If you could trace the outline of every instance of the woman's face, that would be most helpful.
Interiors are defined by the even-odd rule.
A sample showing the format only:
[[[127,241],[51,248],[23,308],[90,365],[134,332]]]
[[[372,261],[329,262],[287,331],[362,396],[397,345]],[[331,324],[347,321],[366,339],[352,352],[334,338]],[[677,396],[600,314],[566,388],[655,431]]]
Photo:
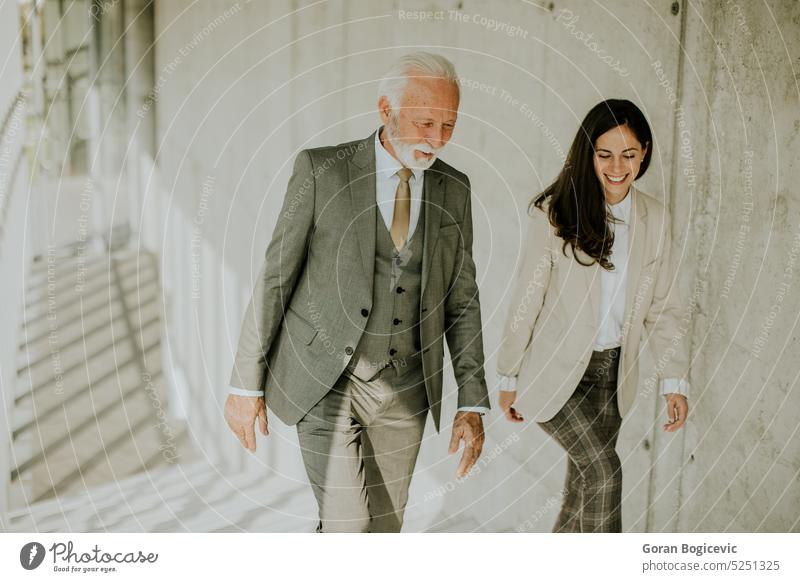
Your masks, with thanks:
[[[597,177],[603,188],[607,200],[611,203],[616,203],[625,197],[631,184],[637,175],[647,148],[641,144],[627,125],[620,125],[608,131],[600,136],[595,142],[594,166]]]

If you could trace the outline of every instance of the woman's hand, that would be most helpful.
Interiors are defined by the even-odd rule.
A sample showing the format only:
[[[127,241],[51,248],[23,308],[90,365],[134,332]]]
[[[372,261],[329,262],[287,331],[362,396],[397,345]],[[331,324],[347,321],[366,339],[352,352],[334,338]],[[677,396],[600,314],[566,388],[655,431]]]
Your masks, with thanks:
[[[501,390],[499,398],[499,406],[505,416],[505,418],[511,422],[522,422],[524,419],[513,407],[516,397],[516,391],[507,391]]]
[[[677,393],[670,393],[665,395],[667,402],[667,411],[668,423],[663,425],[664,431],[673,432],[683,427],[688,414],[688,402],[686,397]]]

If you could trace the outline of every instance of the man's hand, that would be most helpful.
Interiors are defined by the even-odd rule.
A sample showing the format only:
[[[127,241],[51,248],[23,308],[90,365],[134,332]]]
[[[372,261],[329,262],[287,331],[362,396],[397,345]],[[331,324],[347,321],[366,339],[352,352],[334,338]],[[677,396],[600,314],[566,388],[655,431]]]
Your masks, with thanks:
[[[226,401],[224,415],[227,423],[231,430],[239,439],[243,447],[254,453],[256,449],[256,443],[254,425],[257,416],[258,418],[261,432],[265,436],[269,434],[268,430],[266,404],[263,397],[252,397],[229,394]]]
[[[673,432],[682,428],[688,415],[688,402],[686,397],[681,394],[675,393],[664,394],[667,401],[667,411],[668,423],[663,425],[664,431]]]
[[[507,391],[501,390],[499,394],[499,407],[508,421],[513,422],[521,422],[524,420],[521,414],[519,414],[513,406],[516,399],[516,391]]]
[[[464,451],[456,474],[457,478],[461,478],[468,473],[480,455],[484,441],[484,433],[481,415],[476,412],[460,411],[455,415],[449,450],[451,455],[458,451],[461,439],[464,441]]]

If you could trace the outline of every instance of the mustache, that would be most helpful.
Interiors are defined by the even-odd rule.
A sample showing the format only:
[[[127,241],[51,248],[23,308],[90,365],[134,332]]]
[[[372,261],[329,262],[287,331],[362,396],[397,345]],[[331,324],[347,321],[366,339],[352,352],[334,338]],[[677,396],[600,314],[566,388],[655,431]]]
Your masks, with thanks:
[[[414,144],[409,144],[408,148],[414,149],[427,154],[435,154],[442,150],[442,147],[434,147],[424,143],[418,143]]]

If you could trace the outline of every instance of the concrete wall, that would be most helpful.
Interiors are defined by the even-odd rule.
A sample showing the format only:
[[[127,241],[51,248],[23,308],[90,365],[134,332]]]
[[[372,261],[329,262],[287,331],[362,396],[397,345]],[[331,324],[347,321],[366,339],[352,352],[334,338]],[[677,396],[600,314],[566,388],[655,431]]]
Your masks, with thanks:
[[[295,434],[273,418],[273,433],[252,460],[229,433],[220,416],[241,317],[276,218],[294,155],[300,148],[341,142],[369,135],[380,123],[375,109],[377,80],[394,57],[420,47],[441,52],[454,60],[465,83],[457,131],[443,158],[469,173],[473,187],[475,250],[485,327],[488,379],[494,392],[494,358],[522,236],[520,218],[529,199],[555,176],[581,118],[594,103],[613,96],[637,101],[650,120],[655,136],[654,159],[640,187],[665,201],[673,211],[673,229],[680,268],[678,284],[687,300],[693,349],[691,423],[676,435],[661,432],[665,409],[653,383],[652,362],[643,368],[640,396],[625,423],[618,448],[625,468],[623,518],[626,531],[798,531],[798,473],[796,365],[796,281],[784,271],[796,255],[798,195],[787,187],[796,181],[797,87],[791,59],[798,51],[798,4],[786,1],[755,9],[720,0],[683,3],[674,15],[669,2],[647,3],[625,0],[612,3],[479,1],[257,2],[159,2],[156,6],[156,79],[151,101],[157,116],[158,193],[145,201],[144,224],[159,225],[171,355],[179,380],[176,396],[185,407],[197,439],[208,455],[234,469],[248,464],[304,480]],[[495,413],[487,419],[487,448],[475,474],[462,482],[453,480],[458,459],[445,457],[449,434],[427,431],[407,511],[437,530],[459,522],[459,529],[549,531],[558,509],[565,470],[564,452],[533,425],[511,426]],[[444,419],[455,413],[455,384],[448,378]],[[744,219],[750,168],[753,209]],[[734,254],[744,220],[749,226],[741,252]],[[771,319],[768,305],[780,301],[781,315]],[[757,356],[752,352],[760,333],[764,347]],[[737,15],[745,20],[750,36],[740,31]],[[778,299],[782,281],[791,285]]]
[[[797,56],[800,52],[800,5],[796,2],[745,3],[709,2],[696,5],[687,19],[687,53],[683,88],[688,132],[680,137],[682,151],[674,185],[674,206],[680,223],[686,225],[684,286],[696,299],[693,336],[694,417],[686,436],[677,529],[692,531],[800,531],[800,441],[798,437],[800,410],[798,316],[800,304],[800,207],[798,150],[800,129]],[[696,185],[690,184],[692,171],[696,176]]]

